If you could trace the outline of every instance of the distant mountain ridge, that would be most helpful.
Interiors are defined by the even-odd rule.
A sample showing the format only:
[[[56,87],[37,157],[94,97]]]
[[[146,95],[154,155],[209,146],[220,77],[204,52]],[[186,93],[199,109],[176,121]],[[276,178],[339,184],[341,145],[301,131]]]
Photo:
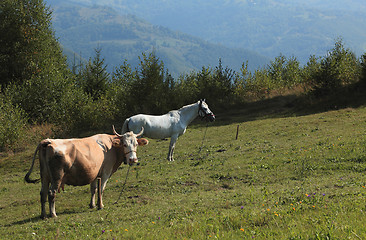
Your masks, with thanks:
[[[230,47],[249,49],[259,53],[272,59],[282,53],[287,56],[296,56],[303,64],[309,59],[310,55],[323,56],[332,48],[336,38],[342,37],[347,47],[351,48],[358,56],[366,52],[366,4],[364,0],[310,0],[306,1],[300,0],[175,0],[158,0],[78,0],[79,3],[91,5],[96,4],[109,6],[122,14],[133,14],[154,24],[163,26],[199,37],[208,41]]]
[[[83,58],[87,59],[94,56],[94,49],[98,47],[102,49],[102,55],[105,59],[110,71],[115,67],[121,65],[125,60],[134,67],[138,65],[139,61],[138,57],[144,52],[154,52],[164,63],[165,67],[175,76],[195,70],[199,70],[204,66],[217,66],[220,58],[222,61],[223,65],[238,71],[243,63],[248,62],[250,70],[253,70],[268,63],[269,59],[253,51],[241,49],[232,49],[217,44],[213,44],[195,37],[179,32],[173,31],[165,27],[154,25],[131,14],[119,14],[109,7],[105,7],[96,5],[90,6],[83,4],[77,4],[72,1],[49,1],[53,10],[53,24],[56,34],[64,48],[69,60],[73,61],[73,53],[79,54]]]

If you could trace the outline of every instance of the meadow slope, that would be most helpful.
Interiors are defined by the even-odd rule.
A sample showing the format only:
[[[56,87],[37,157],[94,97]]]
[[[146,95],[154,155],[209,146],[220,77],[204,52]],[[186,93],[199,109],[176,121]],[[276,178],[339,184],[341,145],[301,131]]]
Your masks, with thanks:
[[[128,167],[124,165],[111,177],[104,194],[105,209],[101,210],[89,209],[89,186],[79,187],[65,186],[65,191],[58,194],[56,200],[57,219],[40,220],[39,184],[25,184],[23,178],[30,166],[35,145],[24,152],[0,158],[1,185],[0,190],[0,239],[216,239],[366,239],[366,200],[366,170],[365,132],[366,107],[352,108],[301,116],[277,116],[256,118],[246,117],[244,108],[229,115],[219,114],[216,122],[207,126],[199,121],[190,126],[185,134],[177,142],[175,153],[176,162],[166,162],[169,141],[151,140],[149,145],[137,149],[141,165],[132,167],[125,189],[118,204],[113,204],[119,196]],[[240,130],[238,140],[234,139],[238,125]],[[35,171],[31,177],[36,177],[39,173]]]

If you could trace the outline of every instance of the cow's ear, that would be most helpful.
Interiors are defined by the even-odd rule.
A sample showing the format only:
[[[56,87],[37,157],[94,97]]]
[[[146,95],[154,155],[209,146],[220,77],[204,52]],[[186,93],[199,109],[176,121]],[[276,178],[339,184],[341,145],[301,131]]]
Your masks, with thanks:
[[[143,138],[139,138],[138,140],[137,138],[138,145],[143,146],[143,145],[147,145],[149,142],[147,139]]]
[[[114,138],[116,139],[113,139],[112,143],[113,147],[121,147],[122,146],[121,141],[119,138]]]

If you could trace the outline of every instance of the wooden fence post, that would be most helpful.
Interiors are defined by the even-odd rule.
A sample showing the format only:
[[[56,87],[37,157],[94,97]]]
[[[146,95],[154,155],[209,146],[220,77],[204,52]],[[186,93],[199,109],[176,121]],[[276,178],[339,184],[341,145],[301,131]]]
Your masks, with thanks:
[[[238,139],[239,129],[239,125],[237,125],[236,137],[236,141]]]

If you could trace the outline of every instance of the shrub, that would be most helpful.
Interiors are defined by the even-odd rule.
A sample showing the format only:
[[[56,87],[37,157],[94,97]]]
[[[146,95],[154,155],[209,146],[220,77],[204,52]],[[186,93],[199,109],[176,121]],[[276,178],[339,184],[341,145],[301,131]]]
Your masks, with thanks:
[[[363,85],[366,85],[366,53],[362,55],[361,58],[361,75],[360,80]]]
[[[23,110],[17,106],[13,105],[10,100],[6,99],[3,95],[0,95],[0,151],[9,150],[14,150],[20,146],[18,142],[21,136],[25,134],[26,118]]]
[[[342,40],[337,40],[333,49],[321,60],[319,72],[314,76],[313,86],[318,95],[330,94],[331,93],[343,86],[358,81],[359,75],[359,64],[357,59],[354,53],[349,49],[344,48]]]
[[[79,134],[84,132],[100,130],[107,125],[111,117],[111,113],[110,102],[105,98],[101,98],[97,100],[93,100],[92,96],[88,95],[81,89],[73,86],[69,86],[61,97],[59,102],[53,105],[52,110],[53,115],[51,116],[52,122],[59,126],[62,130],[62,132],[67,133]]]

